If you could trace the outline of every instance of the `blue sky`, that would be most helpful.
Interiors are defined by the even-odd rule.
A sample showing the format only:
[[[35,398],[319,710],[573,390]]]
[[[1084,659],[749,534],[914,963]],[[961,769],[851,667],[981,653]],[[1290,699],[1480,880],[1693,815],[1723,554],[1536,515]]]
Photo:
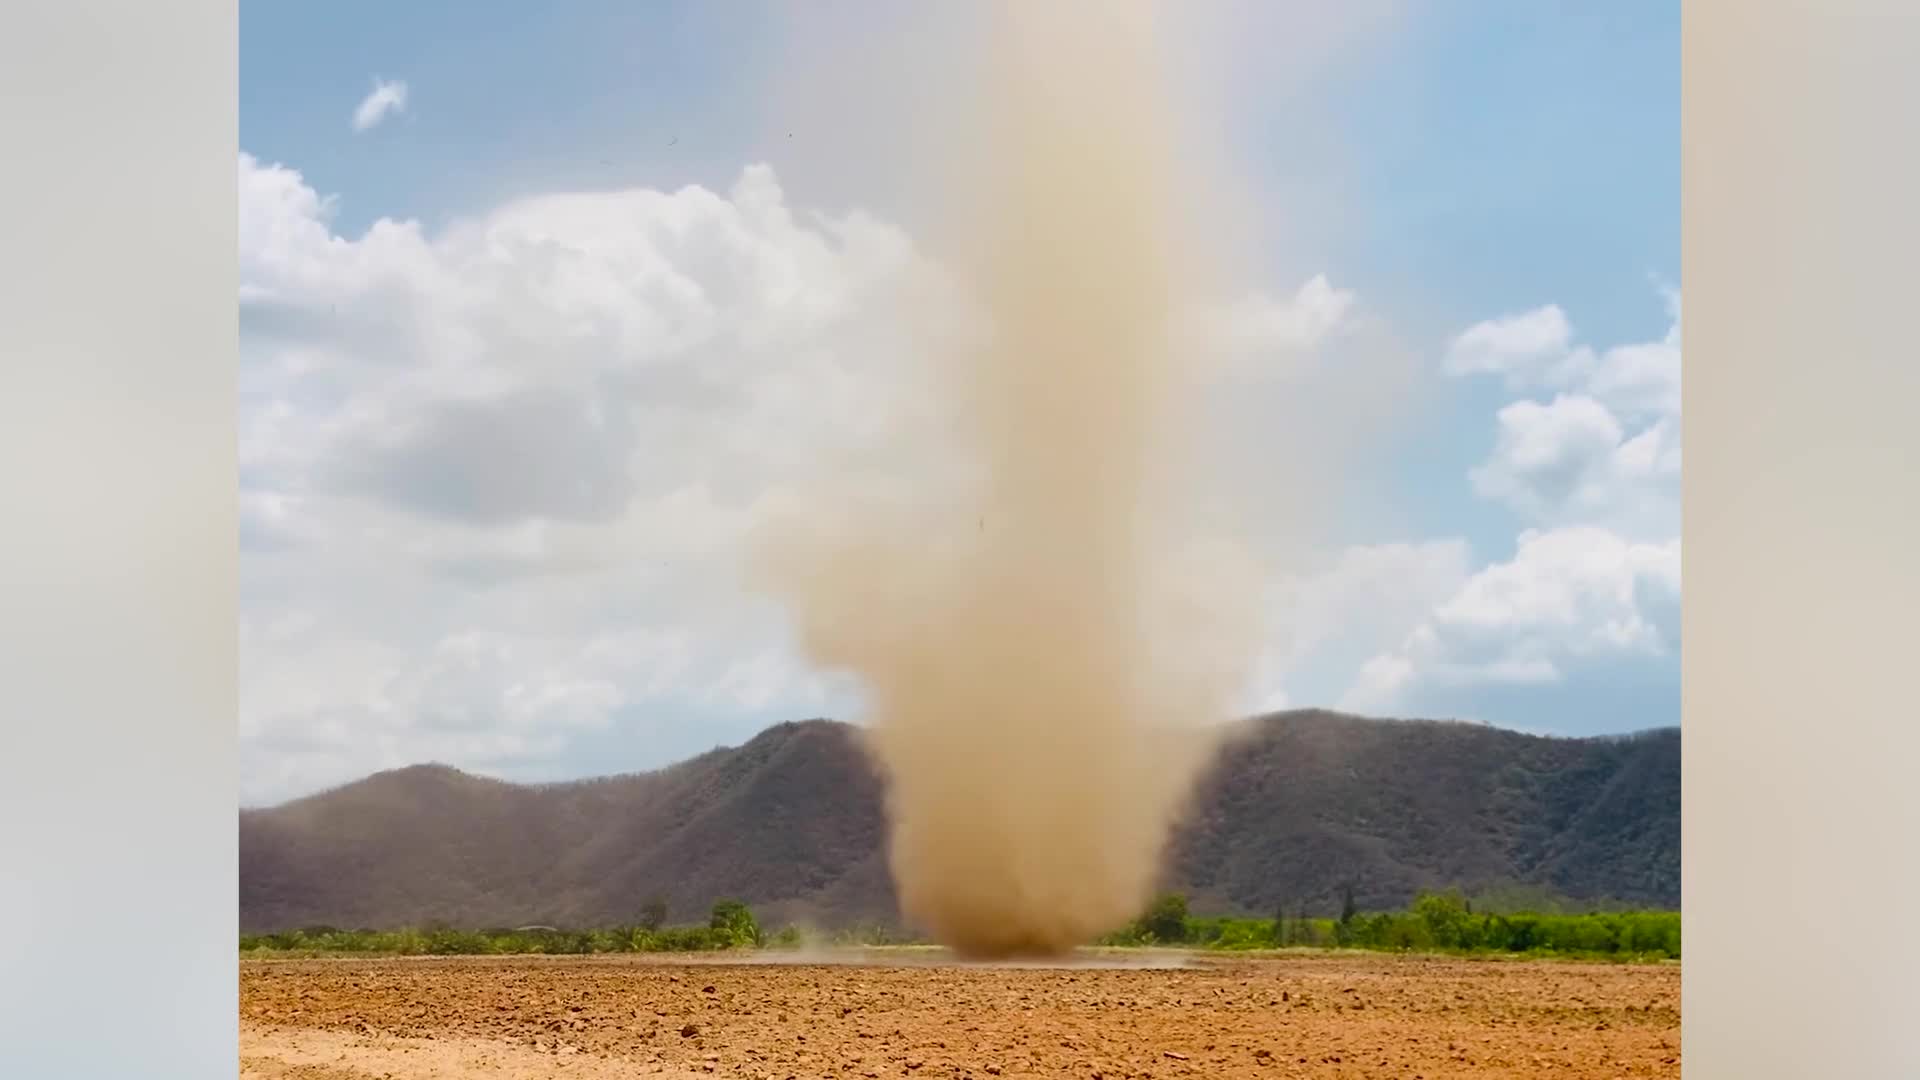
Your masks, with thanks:
[[[724,321],[768,314],[725,267],[806,257],[814,275],[891,283],[906,246],[925,256],[927,187],[897,147],[930,132],[915,104],[955,69],[966,8],[950,5],[926,19],[856,4],[803,24],[783,4],[243,4],[241,19],[243,800],[268,801],[424,758],[526,779],[659,765],[793,716],[845,711],[849,699],[795,662],[762,611],[694,552],[726,548],[749,510],[728,495],[773,484],[770,458],[749,454],[721,405],[667,409],[691,383],[658,364],[639,398],[587,401],[536,329],[591,321],[620,348],[749,370]],[[1239,238],[1252,254],[1236,287],[1306,321],[1362,319],[1394,342],[1413,374],[1355,380],[1386,417],[1356,453],[1311,554],[1274,555],[1274,643],[1249,701],[1471,718],[1528,730],[1580,735],[1678,723],[1679,5],[1548,6],[1515,1],[1466,5],[1214,6],[1212,36],[1192,35],[1186,79],[1210,78],[1207,118],[1245,203]],[[676,259],[713,308],[674,310],[674,296],[605,282]],[[570,232],[628,243],[563,280],[536,253]],[[1273,354],[1320,353],[1361,372],[1358,339],[1332,331],[1255,344]],[[820,253],[814,215],[859,215],[859,248]],[[352,120],[379,80],[406,85],[403,102],[360,131]],[[660,239],[670,224],[725,238],[723,254]],[[845,342],[885,339],[879,314],[849,311]],[[484,520],[442,512],[486,484]],[[579,437],[564,417],[632,408]],[[462,397],[495,381],[518,412]],[[673,464],[709,444],[727,466]],[[785,225],[751,211],[770,199],[790,214]],[[437,482],[457,495],[406,502]],[[579,492],[554,497],[549,468]],[[503,257],[500,237],[534,246]],[[1248,461],[1283,449],[1252,441]]]

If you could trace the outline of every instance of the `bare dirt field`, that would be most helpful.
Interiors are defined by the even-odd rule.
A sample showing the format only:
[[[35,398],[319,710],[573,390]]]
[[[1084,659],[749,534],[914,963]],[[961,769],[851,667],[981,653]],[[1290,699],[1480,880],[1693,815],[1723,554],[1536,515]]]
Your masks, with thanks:
[[[628,1076],[772,1078],[995,1077],[1171,1078],[1175,1077],[1458,1078],[1679,1077],[1679,968],[1322,954],[1253,959],[1096,958],[1075,967],[958,966],[921,955],[896,954],[848,962],[739,963],[645,958],[569,958],[245,960],[240,965],[241,1077],[292,1080],[410,1080],[463,1077],[608,1079]]]

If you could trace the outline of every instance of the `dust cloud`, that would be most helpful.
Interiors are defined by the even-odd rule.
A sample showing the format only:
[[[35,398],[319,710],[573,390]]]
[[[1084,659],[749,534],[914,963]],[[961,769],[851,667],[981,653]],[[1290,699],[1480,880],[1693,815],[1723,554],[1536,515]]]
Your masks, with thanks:
[[[1169,830],[1212,752],[1255,651],[1248,588],[1227,563],[1197,556],[1184,529],[1195,368],[1176,349],[1178,316],[1207,267],[1184,207],[1205,194],[1204,180],[1179,167],[1148,6],[1024,4],[999,6],[980,80],[957,90],[977,102],[973,130],[955,134],[943,166],[956,182],[946,227],[966,242],[950,261],[987,332],[937,358],[955,491],[918,517],[849,496],[834,504],[825,489],[806,493],[817,528],[786,531],[764,554],[810,661],[857,677],[868,701],[870,742],[887,783],[891,865],[904,915],[965,958],[1057,957],[1133,919],[1154,890]]]

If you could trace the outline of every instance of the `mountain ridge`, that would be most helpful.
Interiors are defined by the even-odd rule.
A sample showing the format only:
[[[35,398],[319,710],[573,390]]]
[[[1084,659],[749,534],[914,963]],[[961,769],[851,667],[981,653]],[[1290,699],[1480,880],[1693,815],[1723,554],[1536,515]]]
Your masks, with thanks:
[[[308,925],[609,925],[633,921],[648,898],[664,897],[675,919],[696,917],[721,895],[743,898],[769,921],[822,927],[899,922],[887,867],[881,781],[853,725],[818,718],[775,724],[736,747],[721,747],[656,770],[524,785],[429,762],[388,770],[277,805],[240,810],[240,924],[244,932],[268,932]],[[1531,890],[1575,900],[1678,907],[1679,729],[1583,738],[1538,736],[1459,721],[1374,719],[1301,709],[1243,720],[1223,745],[1168,844],[1164,883],[1191,893],[1196,908],[1270,915],[1277,906],[1330,914],[1349,885],[1362,907],[1397,907],[1422,888],[1456,885],[1475,890]]]

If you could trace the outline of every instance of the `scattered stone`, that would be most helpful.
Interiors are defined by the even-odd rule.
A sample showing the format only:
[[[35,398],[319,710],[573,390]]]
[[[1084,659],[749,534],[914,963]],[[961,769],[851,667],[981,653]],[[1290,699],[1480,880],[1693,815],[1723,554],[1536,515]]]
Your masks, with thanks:
[[[689,1023],[680,1028],[680,1034],[684,1037],[690,1038],[698,1035],[699,1029],[695,1024]]]

